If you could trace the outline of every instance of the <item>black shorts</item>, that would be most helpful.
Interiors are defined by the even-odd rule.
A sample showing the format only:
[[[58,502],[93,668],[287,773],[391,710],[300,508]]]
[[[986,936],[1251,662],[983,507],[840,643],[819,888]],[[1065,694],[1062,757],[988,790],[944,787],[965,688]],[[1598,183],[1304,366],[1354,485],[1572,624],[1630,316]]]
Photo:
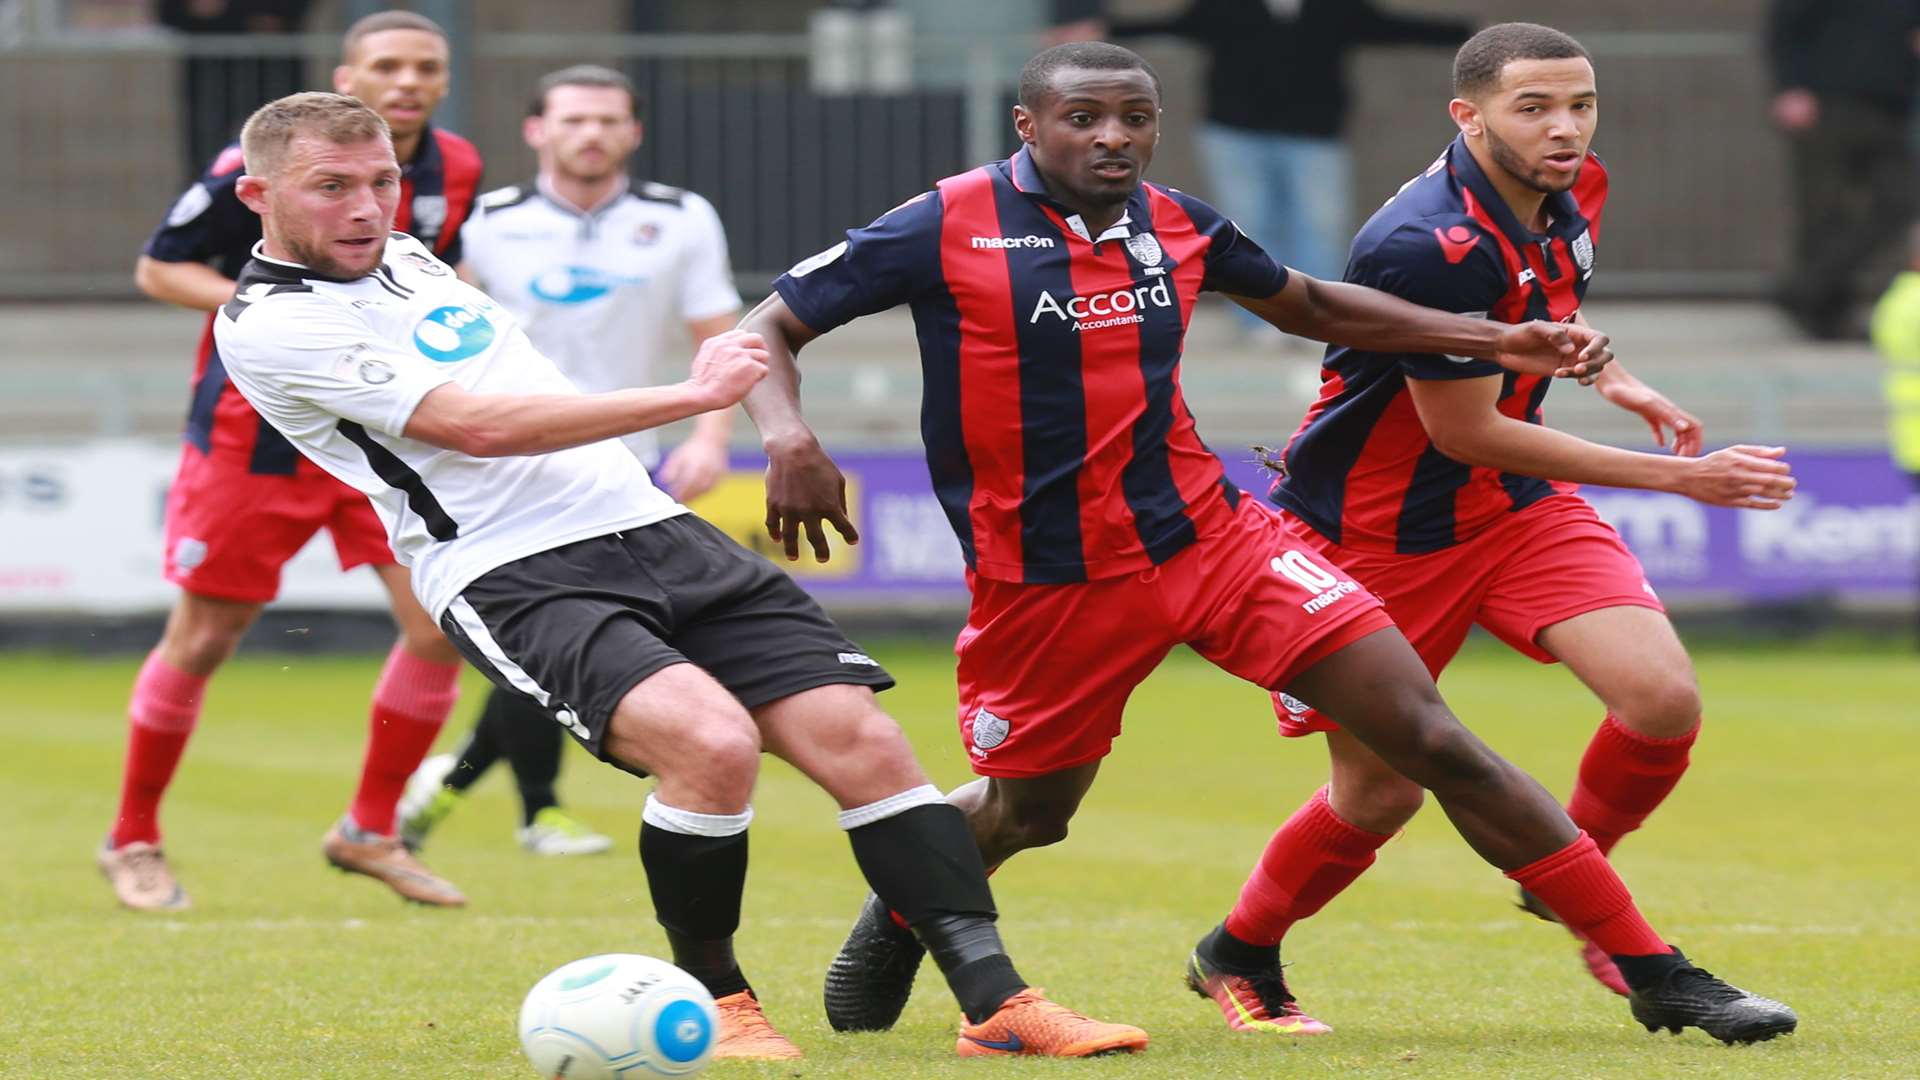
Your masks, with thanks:
[[[603,761],[605,729],[617,704],[638,683],[667,666],[688,661],[708,672],[749,710],[817,686],[852,684],[883,690],[895,684],[891,676],[846,637],[812,598],[781,570],[692,514],[684,514],[645,526],[565,545],[502,565],[470,583],[449,606],[439,623],[459,651],[497,685],[533,699]]]

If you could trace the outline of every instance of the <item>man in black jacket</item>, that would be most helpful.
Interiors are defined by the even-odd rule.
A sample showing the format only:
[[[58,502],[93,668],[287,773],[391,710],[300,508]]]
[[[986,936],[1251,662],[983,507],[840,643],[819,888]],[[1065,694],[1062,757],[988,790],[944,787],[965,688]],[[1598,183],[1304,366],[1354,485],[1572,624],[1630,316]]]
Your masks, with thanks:
[[[1769,17],[1767,43],[1776,93],[1771,109],[1774,122],[1790,138],[1797,221],[1793,259],[1779,294],[1782,307],[1811,337],[1832,339],[1845,333],[1854,277],[1860,265],[1902,235],[1913,211],[1910,124],[1920,65],[1920,0],[1773,0]]]
[[[1382,11],[1370,0],[1195,0],[1182,14],[1156,20],[1114,20],[1110,36],[1172,35],[1190,39],[1209,51],[1206,121],[1200,133],[1200,146],[1209,170],[1215,203],[1267,250],[1285,252],[1288,263],[1314,277],[1338,280],[1352,230],[1350,157],[1341,135],[1350,103],[1346,79],[1348,53],[1364,44],[1417,44],[1456,47],[1473,32],[1466,21],[1405,16]]]

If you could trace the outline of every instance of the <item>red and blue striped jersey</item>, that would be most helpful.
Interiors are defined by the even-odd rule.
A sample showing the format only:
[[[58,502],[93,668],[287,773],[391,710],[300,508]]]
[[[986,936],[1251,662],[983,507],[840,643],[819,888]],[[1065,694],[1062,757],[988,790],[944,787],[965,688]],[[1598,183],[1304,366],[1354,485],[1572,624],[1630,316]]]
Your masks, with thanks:
[[[858,317],[907,303],[914,316],[924,379],[921,425],[933,486],[974,572],[993,580],[1061,584],[1110,577],[1164,563],[1196,539],[1224,527],[1240,495],[1199,435],[1179,385],[1184,338],[1196,299],[1203,289],[1263,298],[1281,290],[1288,273],[1216,210],[1182,192],[1146,183],[1130,198],[1121,221],[1094,237],[1077,214],[1048,196],[1027,152],[947,179],[779,277],[774,286],[798,319],[822,333]]]
[[[1346,547],[1411,554],[1437,551],[1467,539],[1505,514],[1572,486],[1466,465],[1437,451],[1416,414],[1405,380],[1504,377],[1498,410],[1513,418],[1537,424],[1551,379],[1510,373],[1490,361],[1429,354],[1384,353],[1330,346],[1325,355],[1320,393],[1285,450],[1283,475],[1271,493],[1272,500],[1330,539]],[[1366,223],[1352,244],[1345,280],[1385,291],[1422,305],[1514,323],[1537,319],[1568,321],[1578,311],[1591,275],[1608,181],[1603,163],[1590,153],[1572,190],[1547,197],[1550,224],[1542,234],[1521,226],[1461,140],[1457,139],[1433,165],[1408,183]]]
[[[219,154],[200,180],[181,195],[145,246],[144,254],[161,262],[204,262],[228,277],[237,277],[262,237],[260,219],[238,199],[234,186],[244,170],[240,146],[234,142]],[[411,161],[403,165],[401,198],[393,229],[412,234],[448,263],[458,263],[460,228],[469,215],[481,184],[482,160],[473,144],[457,134],[428,126]],[[208,455],[241,464],[253,473],[284,475],[311,468],[287,440],[258,415],[231,384],[214,346],[210,313],[199,345],[184,438]]]

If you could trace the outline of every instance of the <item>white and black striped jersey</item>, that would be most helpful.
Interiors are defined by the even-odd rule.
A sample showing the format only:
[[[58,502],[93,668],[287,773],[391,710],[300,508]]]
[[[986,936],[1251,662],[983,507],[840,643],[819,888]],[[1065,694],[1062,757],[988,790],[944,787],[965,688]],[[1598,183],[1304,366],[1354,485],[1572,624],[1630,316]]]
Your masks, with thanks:
[[[644,467],[615,440],[542,455],[480,459],[402,436],[420,399],[449,381],[477,394],[577,394],[577,388],[534,348],[510,312],[461,280],[412,236],[394,233],[375,272],[346,282],[316,275],[305,267],[266,258],[258,246],[236,282],[236,294],[214,319],[215,358],[255,409],[317,465],[370,497],[423,605],[437,617],[467,583],[489,570],[542,550],[683,514],[685,509],[653,485]]]
[[[575,208],[538,180],[485,193],[462,231],[463,258],[468,272],[489,295],[512,311],[534,344],[583,390],[592,394],[678,378],[692,353],[684,329],[689,322],[737,311],[742,301],[733,284],[725,233],[714,207],[698,194],[652,182],[626,187],[589,212]],[[650,467],[658,462],[657,434],[650,430],[629,435],[624,441]]]

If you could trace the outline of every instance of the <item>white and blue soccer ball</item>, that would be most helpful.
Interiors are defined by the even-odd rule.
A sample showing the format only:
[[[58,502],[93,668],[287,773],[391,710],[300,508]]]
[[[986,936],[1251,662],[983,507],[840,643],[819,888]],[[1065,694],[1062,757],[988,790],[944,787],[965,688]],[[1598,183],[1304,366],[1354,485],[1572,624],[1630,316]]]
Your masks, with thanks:
[[[712,996],[694,977],[670,963],[643,955],[607,954],[573,961],[544,976],[527,994],[518,1019],[522,1047],[541,1077],[551,1080],[611,1080],[656,1076],[684,1077],[698,1072],[710,1061],[720,1022]]]

